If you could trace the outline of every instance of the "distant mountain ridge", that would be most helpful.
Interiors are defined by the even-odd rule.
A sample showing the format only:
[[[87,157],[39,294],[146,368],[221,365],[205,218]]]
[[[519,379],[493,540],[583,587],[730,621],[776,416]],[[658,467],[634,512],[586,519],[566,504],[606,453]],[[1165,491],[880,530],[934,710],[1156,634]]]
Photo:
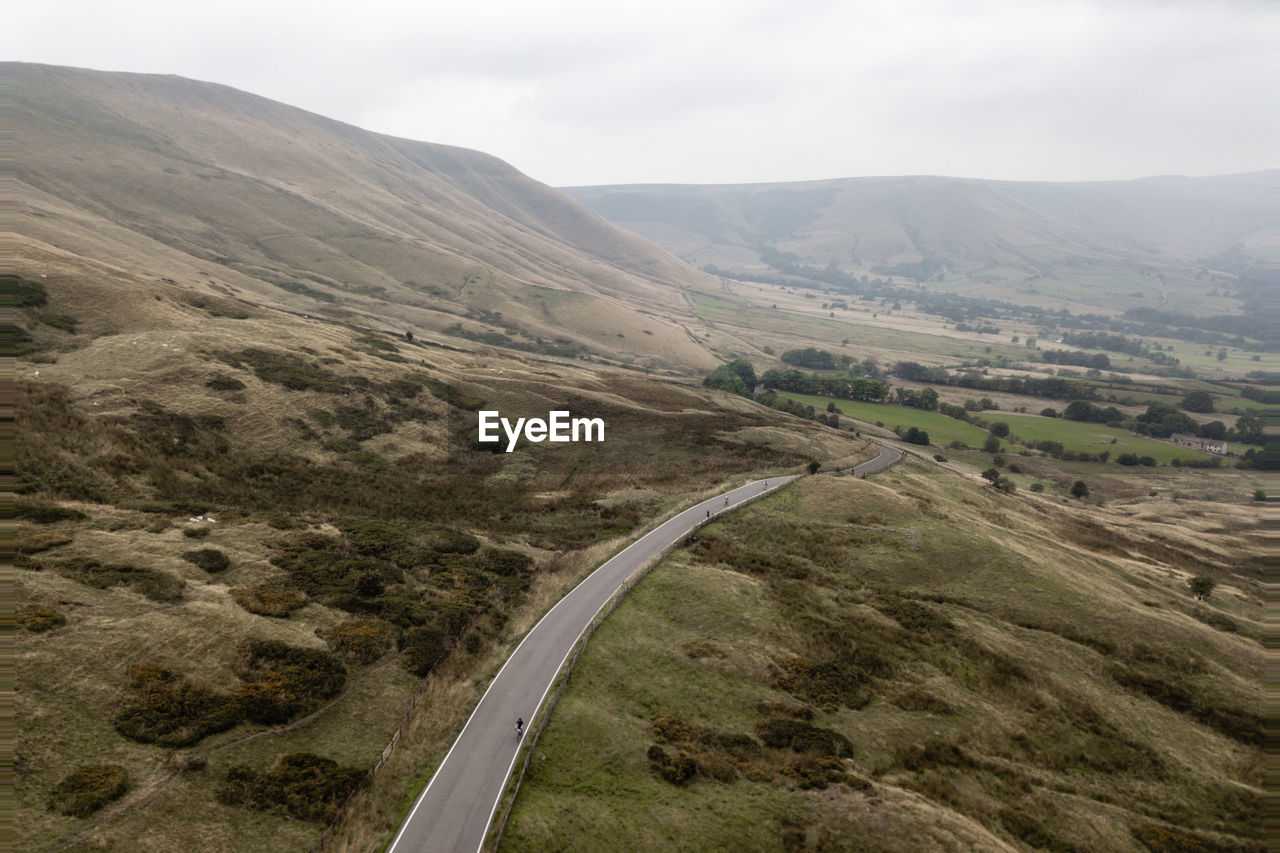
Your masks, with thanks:
[[[1177,279],[1193,278],[1201,260],[1240,245],[1248,254],[1273,252],[1280,234],[1275,201],[1280,185],[1280,170],[1205,178],[1159,177],[1130,181],[1079,183],[1032,183],[924,176],[855,178],[775,184],[711,185],[628,185],[563,188],[565,192],[614,222],[652,240],[694,264],[734,271],[766,271],[793,263],[873,275],[891,275],[943,282],[948,290],[984,289],[1012,299],[1018,283],[1067,268],[1138,272],[1150,268]]]
[[[27,240],[143,276],[170,278],[188,286],[308,313],[429,330],[458,325],[474,338],[561,339],[559,346],[633,359],[644,357],[690,366],[715,362],[670,315],[683,303],[676,295],[682,288],[713,286],[714,280],[489,154],[384,136],[231,88],[172,76],[113,73],[5,62],[1,71],[12,82],[15,141],[15,227],[20,243]],[[648,353],[616,335],[619,328],[649,328]]]

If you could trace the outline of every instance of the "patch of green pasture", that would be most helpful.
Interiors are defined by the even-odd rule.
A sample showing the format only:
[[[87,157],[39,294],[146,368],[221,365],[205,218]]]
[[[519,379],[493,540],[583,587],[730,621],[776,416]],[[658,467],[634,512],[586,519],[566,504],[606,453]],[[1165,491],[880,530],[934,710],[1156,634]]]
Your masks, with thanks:
[[[983,415],[993,421],[1002,421],[1010,425],[1010,438],[1018,443],[1029,446],[1041,441],[1060,441],[1066,450],[1096,454],[1100,451],[1110,451],[1112,462],[1118,454],[1132,452],[1142,456],[1150,456],[1163,465],[1175,460],[1202,460],[1212,458],[1212,454],[1139,435],[1121,429],[1100,424],[1078,422],[1060,418],[1049,418],[1019,414],[987,412]]]
[[[871,423],[882,423],[889,428],[900,426],[906,429],[914,426],[927,432],[933,445],[945,446],[955,439],[972,446],[981,446],[989,434],[978,427],[935,412],[901,406],[843,400],[789,392],[779,392],[784,396],[813,406],[823,412],[829,402],[835,402],[837,408],[842,414]]]

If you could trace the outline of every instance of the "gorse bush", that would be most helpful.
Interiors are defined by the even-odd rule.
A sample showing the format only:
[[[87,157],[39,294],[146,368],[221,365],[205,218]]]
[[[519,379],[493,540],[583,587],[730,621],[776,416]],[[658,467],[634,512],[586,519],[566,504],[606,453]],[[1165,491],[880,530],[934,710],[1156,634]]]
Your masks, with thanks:
[[[240,704],[235,697],[215,692],[201,682],[174,673],[149,662],[138,662],[131,667],[132,693],[115,717],[114,726],[120,734],[132,740],[169,747],[183,747],[193,745],[208,735],[228,729],[239,723],[243,716]]]
[[[76,817],[86,817],[110,802],[124,795],[129,787],[129,779],[126,770],[122,766],[93,764],[80,766],[64,778],[50,791],[47,803],[49,810]]]
[[[233,599],[251,613],[284,619],[307,603],[307,596],[299,590],[289,585],[278,582],[267,581],[251,587],[237,587],[230,590]]]
[[[185,583],[182,579],[168,573],[152,569],[120,565],[104,565],[94,559],[77,558],[53,564],[52,568],[60,575],[98,589],[105,589],[113,587],[124,587],[157,602],[170,603],[181,600]]]
[[[340,808],[366,778],[366,772],[357,768],[340,766],[333,760],[309,753],[294,753],[282,756],[269,771],[260,772],[245,764],[232,765],[228,770],[226,780],[218,792],[219,801],[228,805],[237,805],[256,810],[285,814],[298,820],[328,823],[335,819]]]
[[[203,570],[212,574],[224,571],[230,566],[230,561],[226,554],[217,549],[207,548],[182,553],[182,558]]]
[[[760,739],[766,746],[777,749],[790,749],[797,752],[811,752],[821,756],[827,756],[837,758],[853,757],[853,746],[846,736],[832,730],[816,727],[808,723],[792,719],[773,719],[760,722],[756,727],[756,732]]]
[[[19,609],[16,618],[17,625],[26,630],[35,633],[48,631],[66,624],[66,618],[64,614],[55,608],[44,605],[28,605]]]
[[[328,643],[331,649],[344,655],[349,662],[360,664],[370,664],[382,657],[395,644],[396,632],[395,627],[379,619],[353,619],[338,624],[326,629],[318,629],[316,634]]]
[[[84,512],[70,508],[17,501],[14,505],[14,515],[16,519],[29,521],[39,524],[50,524],[62,521],[70,521],[81,520],[89,518]]]
[[[244,715],[251,721],[267,724],[280,724],[315,708],[322,700],[333,697],[340,691],[346,680],[346,668],[336,657],[327,651],[292,646],[276,640],[250,639],[240,645],[235,665],[236,673],[246,682],[237,688],[236,695],[242,706]]]

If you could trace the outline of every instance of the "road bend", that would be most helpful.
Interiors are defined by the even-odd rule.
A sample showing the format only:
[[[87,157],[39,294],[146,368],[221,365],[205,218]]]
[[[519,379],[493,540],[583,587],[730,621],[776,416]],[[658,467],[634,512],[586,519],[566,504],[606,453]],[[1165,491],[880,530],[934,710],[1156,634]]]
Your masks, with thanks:
[[[519,742],[514,727],[517,716],[531,722],[576,643],[602,608],[645,563],[657,556],[711,518],[791,482],[793,476],[754,481],[680,512],[611,558],[550,609],[520,643],[496,675],[444,759],[431,778],[388,848],[389,853],[469,853],[480,849],[519,752]]]

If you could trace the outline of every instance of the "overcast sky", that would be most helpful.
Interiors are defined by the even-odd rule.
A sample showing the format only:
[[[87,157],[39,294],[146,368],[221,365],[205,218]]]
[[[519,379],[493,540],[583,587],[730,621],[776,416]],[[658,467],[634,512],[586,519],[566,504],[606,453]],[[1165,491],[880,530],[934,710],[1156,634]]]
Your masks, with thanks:
[[[21,0],[9,5],[5,25],[14,59],[109,70],[166,73],[223,83],[380,132],[477,149],[496,155],[538,180],[554,185],[648,182],[729,183],[908,174],[1047,180],[1130,178],[1158,174],[1218,175],[1274,167],[1280,106],[1274,61],[1279,3],[1259,2],[915,0],[901,3],[828,0],[546,0],[468,0],[412,2],[310,0],[306,3],[227,0],[197,4],[174,0]]]

